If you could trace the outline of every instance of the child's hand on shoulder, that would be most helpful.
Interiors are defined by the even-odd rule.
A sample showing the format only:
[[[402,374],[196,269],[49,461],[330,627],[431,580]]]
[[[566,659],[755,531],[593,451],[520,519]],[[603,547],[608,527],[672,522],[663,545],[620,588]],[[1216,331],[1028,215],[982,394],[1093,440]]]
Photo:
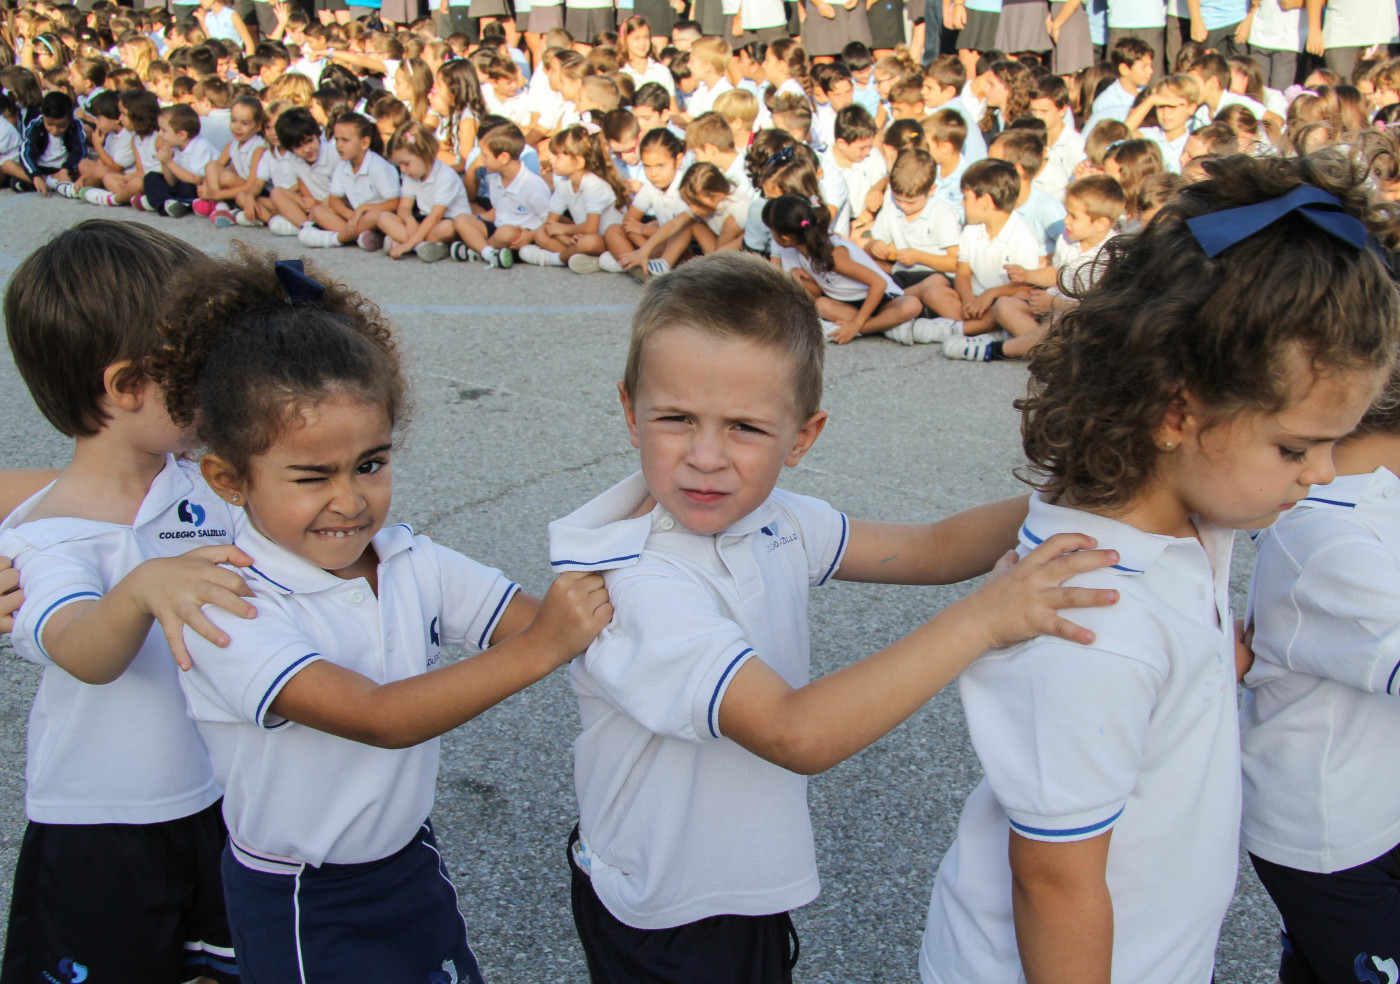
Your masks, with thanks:
[[[197,548],[175,557],[151,559],[137,566],[124,581],[138,603],[159,622],[178,666],[187,671],[192,664],[184,643],[185,626],[219,647],[228,645],[229,637],[214,625],[201,610],[203,605],[212,604],[242,618],[256,617],[256,609],[243,599],[252,596],[253,591],[238,573],[218,565],[251,566],[253,559],[234,546],[225,544]]]
[[[613,611],[602,576],[595,573],[567,572],[554,579],[525,632],[538,636],[540,646],[549,651],[557,658],[557,665],[563,665],[583,651],[612,619]]]
[[[1064,533],[1052,536],[1020,560],[1009,552],[983,586],[950,607],[966,606],[987,637],[987,648],[1001,648],[1047,634],[1085,645],[1093,643],[1094,634],[1059,614],[1062,609],[1106,606],[1117,603],[1118,591],[1062,587],[1063,583],[1076,575],[1116,564],[1120,557],[1114,550],[1096,550],[1096,541],[1087,535]]]
[[[14,616],[23,603],[23,594],[20,587],[20,580],[18,571],[14,569],[10,558],[0,556],[0,634],[7,634],[13,631]]]

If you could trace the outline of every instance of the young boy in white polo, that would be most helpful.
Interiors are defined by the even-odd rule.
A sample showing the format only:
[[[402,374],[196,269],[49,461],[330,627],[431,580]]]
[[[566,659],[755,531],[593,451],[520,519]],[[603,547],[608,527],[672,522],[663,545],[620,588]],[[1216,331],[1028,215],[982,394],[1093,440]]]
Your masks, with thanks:
[[[1063,536],[1025,568],[1018,566],[884,650],[809,684],[807,590],[833,578],[947,584],[987,571],[1012,541],[1025,513],[1025,499],[1005,500],[926,526],[853,521],[824,502],[774,489],[783,467],[797,465],[826,424],[820,403],[824,341],[813,303],[798,283],[757,258],[729,251],[705,257],[651,281],[637,310],[621,396],[632,443],[640,450],[641,470],[550,528],[554,569],[605,572],[615,618],[570,670],[583,724],[574,759],[581,818],[570,848],[574,916],[594,983],[758,984],[790,981],[796,950],[789,910],[811,901],[819,891],[804,775],[825,770],[884,735],[946,684],[988,637],[1021,638],[1056,620],[1052,608],[1112,602],[1111,595],[1067,594],[1056,585],[1073,571],[1115,562],[1099,551],[1060,556],[1065,550],[1094,545],[1087,537]],[[1067,638],[1086,639],[1075,626],[1058,622]]]
[[[142,225],[93,220],[62,233],[26,259],[12,276],[5,299],[6,330],[17,367],[47,420],[76,442],[73,457],[53,483],[17,507],[0,528],[0,555],[12,557],[23,578],[26,601],[16,617],[13,641],[18,654],[45,667],[29,722],[26,779],[26,828],[17,863],[1,980],[8,984],[89,979],[134,984],[179,984],[200,975],[231,983],[239,980],[226,921],[219,865],[225,834],[210,758],[185,709],[170,648],[153,622],[156,594],[191,577],[212,579],[214,602],[242,615],[248,612],[238,574],[211,565],[248,560],[228,545],[181,558],[194,547],[231,543],[233,514],[199,477],[197,467],[173,456],[189,447],[189,436],[171,423],[160,391],[137,368],[161,341],[155,327],[169,277],[200,254],[186,244]],[[75,269],[83,270],[83,290],[54,293],[56,279]],[[184,597],[197,612],[200,584]]]

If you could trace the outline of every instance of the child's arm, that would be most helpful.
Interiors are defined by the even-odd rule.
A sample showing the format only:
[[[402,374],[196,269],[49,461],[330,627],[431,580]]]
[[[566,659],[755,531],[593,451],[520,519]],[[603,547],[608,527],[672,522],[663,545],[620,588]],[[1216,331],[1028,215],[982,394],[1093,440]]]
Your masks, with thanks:
[[[23,599],[18,571],[13,568],[11,560],[6,557],[0,557],[0,635],[7,634],[13,630],[15,613],[20,609]]]
[[[972,291],[970,265],[960,260],[957,264],[954,279],[954,289],[962,300],[965,308],[974,300],[975,296]]]
[[[582,223],[568,223],[562,221],[562,216],[557,220],[546,222],[545,233],[552,236],[571,235],[596,235],[601,221],[601,214],[596,212],[588,212],[586,221]]]
[[[1113,604],[1118,592],[1060,587],[1070,577],[1118,562],[1116,551],[1094,551],[1095,541],[1078,533],[1052,536],[1031,553],[894,644],[795,690],[758,655],[744,662],[725,691],[719,711],[720,732],[754,754],[791,771],[812,774],[826,770],[882,737],[923,705],[983,652],[1048,633],[1087,645],[1094,635],[1060,616],[1058,609]]]
[[[880,303],[888,286],[886,280],[878,273],[852,259],[845,247],[837,246],[833,251],[833,267],[836,272],[868,285],[868,292],[855,317],[842,326],[848,329],[854,329],[854,334],[862,334],[866,323]]]
[[[980,318],[987,314],[996,300],[1004,296],[1012,296],[1024,291],[1029,292],[1025,285],[1008,284],[990,288],[965,304],[965,313],[971,318]]]
[[[1106,868],[1112,831],[1087,840],[1053,844],[1029,839],[1010,831],[1009,857],[1013,879],[1012,894],[1017,944],[1027,984],[1110,984],[1114,923],[1113,903],[1106,880]]]
[[[172,183],[183,182],[195,185],[203,183],[206,179],[204,175],[189,171],[174,161],[174,152],[168,149],[164,152],[169,155],[161,158],[166,178]]]
[[[199,608],[210,603],[247,619],[257,613],[243,598],[253,594],[237,573],[215,565],[251,566],[252,559],[231,544],[198,548],[180,556],[144,561],[98,599],[73,601],[58,610],[38,626],[40,643],[47,656],[62,669],[85,684],[106,684],[120,677],[141,649],[155,620],[159,620],[178,664],[189,667],[182,632],[186,624],[216,645],[226,645],[229,637],[213,625]]]
[[[930,253],[910,247],[902,249],[891,250],[892,259],[907,266],[925,266],[942,273],[956,273],[958,246],[951,246],[941,255]]]
[[[1057,282],[1058,272],[1053,266],[1041,266],[1030,270],[1017,264],[1007,264],[1004,268],[1010,281],[1011,285],[1018,286],[1026,285],[1044,288],[1055,286]]]
[[[307,664],[286,682],[269,707],[272,714],[344,738],[384,748],[407,748],[447,732],[551,673],[583,650],[613,616],[601,575],[565,573],[555,580],[526,627],[483,652],[437,670],[385,685],[323,659]],[[495,637],[505,636],[499,627]]]
[[[434,226],[444,218],[446,211],[446,205],[439,204],[434,206],[423,220],[414,228],[410,225],[412,231],[408,239],[394,248],[399,250],[395,258],[414,249],[425,239]]]
[[[625,269],[644,264],[651,258],[653,252],[673,236],[694,224],[697,220],[687,210],[659,227],[647,240],[644,244],[632,252],[618,258],[619,264]]]
[[[847,548],[834,578],[841,580],[916,585],[953,584],[988,573],[1007,552],[1017,547],[1019,529],[1027,516],[1029,495],[1022,495],[972,507],[933,523],[897,523],[850,520]]]

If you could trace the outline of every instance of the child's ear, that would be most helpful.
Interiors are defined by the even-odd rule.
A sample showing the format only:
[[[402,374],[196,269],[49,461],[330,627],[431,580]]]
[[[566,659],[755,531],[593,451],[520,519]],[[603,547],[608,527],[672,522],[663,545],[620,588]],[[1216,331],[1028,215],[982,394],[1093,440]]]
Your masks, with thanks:
[[[1198,405],[1193,397],[1185,390],[1179,390],[1171,398],[1164,413],[1162,421],[1153,431],[1153,440],[1157,447],[1164,452],[1168,452],[1180,446],[1190,433],[1199,433],[1203,422],[1200,418]]]
[[[244,494],[246,483],[239,479],[236,470],[224,459],[214,453],[207,453],[200,460],[200,470],[207,483],[219,496],[227,501],[241,505],[245,500]]]
[[[794,444],[785,459],[785,465],[789,467],[795,467],[815,442],[822,431],[829,416],[827,411],[818,409],[803,425],[799,430]]]
[[[107,366],[103,373],[103,385],[105,398],[116,408],[126,412],[134,412],[140,409],[146,398],[146,386],[148,379],[136,369],[130,360],[123,360]]]
[[[617,385],[632,446],[639,448],[639,431],[636,418],[635,407],[623,381],[619,381]]]

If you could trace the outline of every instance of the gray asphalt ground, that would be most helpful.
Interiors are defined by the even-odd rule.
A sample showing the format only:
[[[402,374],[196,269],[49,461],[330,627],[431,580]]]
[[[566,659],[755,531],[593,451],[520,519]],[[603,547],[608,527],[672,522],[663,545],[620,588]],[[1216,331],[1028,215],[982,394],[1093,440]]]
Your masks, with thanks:
[[[525,267],[502,272],[446,261],[435,266],[347,249],[306,251],[263,230],[237,230],[249,243],[290,256],[304,253],[390,311],[409,359],[416,413],[396,461],[395,519],[506,572],[538,595],[549,583],[546,525],[636,469],[617,398],[631,311],[641,288],[629,278]],[[446,737],[434,820],[486,978],[500,984],[586,981],[587,975],[570,916],[564,842],[576,815],[570,772],[578,712],[562,670]],[[916,982],[919,940],[936,867],[954,832],[961,805],[980,776],[956,695],[950,688],[885,739],[811,782],[810,797],[823,889],[817,901],[793,915],[802,943],[798,982]],[[1023,365],[949,363],[935,346],[906,348],[876,337],[828,352],[825,402],[832,420],[802,466],[784,476],[784,487],[829,500],[855,517],[922,521],[1025,489],[1011,474],[1021,461],[1013,400],[1026,384]],[[867,654],[905,633],[967,590],[835,584],[813,594],[811,634],[814,673],[823,673]],[[101,216],[155,224],[209,251],[225,250],[233,236],[194,216],[179,220],[0,191],[0,279],[46,238],[81,219]],[[39,673],[0,643],[0,918],[8,912],[8,888],[23,827],[24,726]],[[1216,972],[1220,984],[1274,981],[1277,915],[1243,858],[1238,896],[1224,928]],[[0,467],[59,466],[70,450],[37,413],[5,350],[0,364]],[[1235,603],[1241,608],[1253,554],[1247,538],[1238,538]]]

